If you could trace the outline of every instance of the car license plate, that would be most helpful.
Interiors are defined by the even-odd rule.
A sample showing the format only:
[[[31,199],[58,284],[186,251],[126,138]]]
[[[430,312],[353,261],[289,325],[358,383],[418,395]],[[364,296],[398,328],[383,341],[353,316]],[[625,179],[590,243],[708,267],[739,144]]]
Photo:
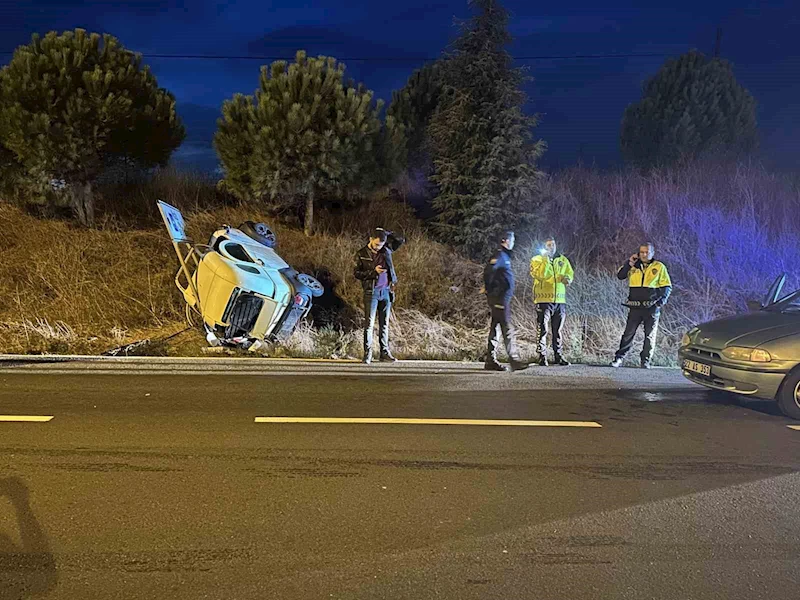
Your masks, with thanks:
[[[710,378],[711,375],[711,367],[707,365],[690,360],[683,360],[683,367],[685,370],[700,374]]]

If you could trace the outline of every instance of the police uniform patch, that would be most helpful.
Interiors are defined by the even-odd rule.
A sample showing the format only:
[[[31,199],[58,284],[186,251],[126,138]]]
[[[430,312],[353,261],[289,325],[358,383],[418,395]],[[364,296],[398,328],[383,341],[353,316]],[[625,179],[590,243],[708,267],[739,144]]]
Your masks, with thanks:
[[[658,269],[654,267],[651,272],[654,276],[655,275],[658,273]]]

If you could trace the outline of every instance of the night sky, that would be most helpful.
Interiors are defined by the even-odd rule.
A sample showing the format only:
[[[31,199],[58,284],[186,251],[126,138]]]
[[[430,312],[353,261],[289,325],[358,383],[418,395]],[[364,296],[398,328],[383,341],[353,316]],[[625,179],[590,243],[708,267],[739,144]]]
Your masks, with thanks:
[[[606,167],[619,164],[618,129],[625,106],[639,98],[642,81],[656,72],[664,59],[694,48],[712,54],[718,25],[722,30],[721,55],[734,63],[735,74],[758,100],[762,148],[768,163],[781,168],[800,167],[800,3],[785,1],[675,0],[669,3],[573,1],[542,3],[525,0],[507,0],[504,5],[511,11],[512,55],[521,57],[657,53],[653,56],[519,60],[531,68],[530,110],[543,116],[536,133],[550,146],[542,162],[551,169],[571,165],[580,159]],[[411,0],[396,3],[367,0],[242,0],[225,3],[206,0],[177,1],[40,1],[0,0],[0,57],[3,64],[17,45],[28,42],[32,33],[78,28],[114,34],[130,49],[142,52],[161,84],[175,94],[189,134],[176,159],[181,163],[206,168],[215,163],[211,141],[221,102],[237,92],[252,93],[257,86],[259,67],[270,60],[155,58],[154,54],[292,57],[297,49],[343,58],[350,76],[364,83],[386,101],[426,59],[437,57],[454,35],[453,19],[469,17],[466,0]]]

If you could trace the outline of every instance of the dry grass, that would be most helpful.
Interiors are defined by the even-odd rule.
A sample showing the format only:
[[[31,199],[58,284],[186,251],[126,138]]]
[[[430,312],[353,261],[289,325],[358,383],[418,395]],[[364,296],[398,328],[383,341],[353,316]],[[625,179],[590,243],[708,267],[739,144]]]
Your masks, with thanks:
[[[31,353],[101,352],[143,338],[161,338],[185,328],[182,299],[173,282],[178,264],[163,225],[153,215],[139,214],[135,219],[105,218],[98,230],[83,229],[64,221],[40,220],[11,205],[0,205],[0,227],[17,235],[6,235],[0,243],[4,259],[0,266],[0,351]],[[352,276],[353,256],[366,237],[354,231],[342,232],[350,219],[363,225],[362,232],[382,223],[398,224],[409,237],[408,245],[397,255],[397,267],[404,279],[398,291],[398,305],[412,307],[420,314],[430,314],[435,321],[471,313],[463,308],[473,294],[479,267],[458,257],[449,249],[428,239],[406,205],[387,201],[370,204],[347,217],[333,215],[321,220],[320,233],[311,239],[253,208],[223,205],[211,210],[187,210],[193,201],[190,195],[179,197],[173,192],[172,202],[186,211],[188,232],[201,243],[222,223],[236,225],[247,219],[268,221],[278,234],[280,254],[294,267],[317,276],[327,287],[326,295],[314,304],[313,327],[300,330],[285,348],[269,350],[273,353],[305,356],[361,353],[354,345],[360,338],[362,290]],[[199,352],[204,344],[202,337],[187,335],[176,339],[174,351],[182,354]]]
[[[486,349],[487,308],[479,292],[481,268],[432,240],[406,204],[379,197],[350,211],[321,211],[317,236],[308,238],[296,227],[257,208],[239,205],[217,191],[213,182],[167,171],[150,180],[102,187],[98,230],[81,229],[63,221],[38,219],[14,207],[0,204],[0,226],[6,234],[0,240],[0,352],[97,353],[141,339],[155,340],[137,350],[143,353],[202,355],[206,344],[198,329],[161,341],[186,328],[182,300],[173,280],[178,264],[154,205],[159,197],[183,209],[191,236],[202,243],[221,222],[236,225],[249,218],[269,222],[278,234],[279,252],[292,265],[321,279],[327,293],[315,302],[312,322],[303,324],[285,346],[264,349],[271,356],[361,357],[362,291],[352,274],[354,253],[374,226],[392,227],[408,236],[408,244],[395,255],[401,282],[391,323],[393,351],[402,358],[481,359]],[[544,229],[531,235],[554,233],[576,268],[575,282],[568,293],[567,356],[574,361],[605,363],[617,348],[625,319],[625,286],[613,272],[643,239],[653,239],[674,280],[675,293],[663,316],[655,363],[674,364],[676,347],[682,333],[696,323],[743,309],[743,300],[760,295],[779,270],[791,272],[800,259],[795,233],[800,226],[800,188],[795,180],[777,177],[752,164],[641,175],[633,172],[603,173],[587,169],[568,170],[547,182]],[[523,355],[533,357],[536,326],[528,264],[533,246],[517,248],[517,289],[514,312]]]

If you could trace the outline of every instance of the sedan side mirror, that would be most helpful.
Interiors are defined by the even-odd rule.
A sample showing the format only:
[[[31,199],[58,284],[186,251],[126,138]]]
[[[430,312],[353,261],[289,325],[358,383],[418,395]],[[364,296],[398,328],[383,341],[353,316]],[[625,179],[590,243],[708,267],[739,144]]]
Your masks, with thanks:
[[[757,311],[762,310],[763,306],[761,302],[756,300],[748,300],[746,303],[747,307],[749,311]]]

